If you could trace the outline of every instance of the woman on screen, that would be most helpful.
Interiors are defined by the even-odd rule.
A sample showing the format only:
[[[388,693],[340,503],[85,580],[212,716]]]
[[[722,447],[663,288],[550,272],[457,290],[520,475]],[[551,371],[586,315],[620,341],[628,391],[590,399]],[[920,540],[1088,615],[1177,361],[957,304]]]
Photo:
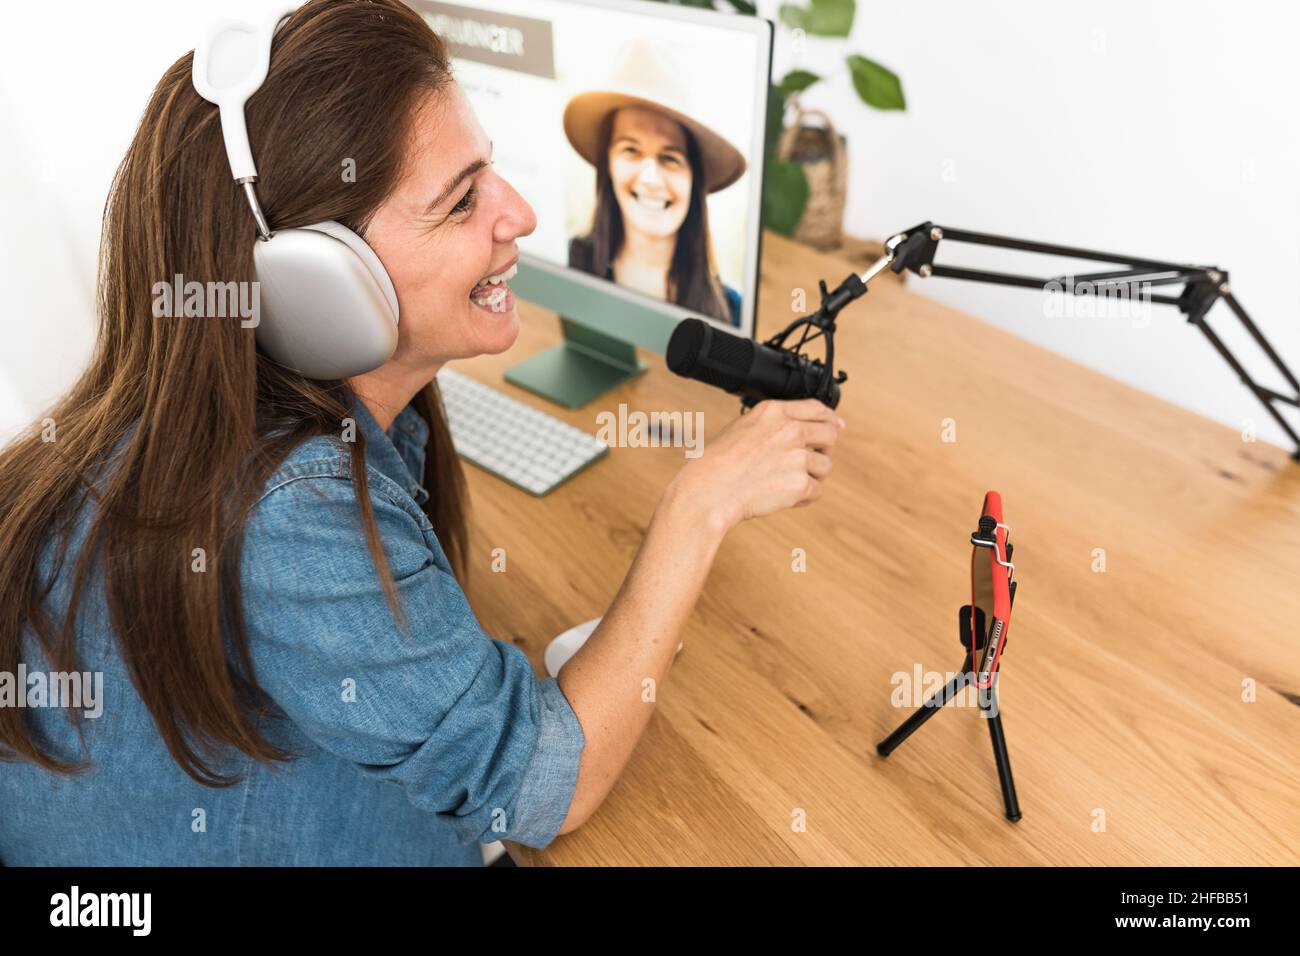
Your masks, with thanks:
[[[745,173],[746,160],[732,144],[699,121],[654,99],[632,93],[603,91],[582,93],[571,100],[564,113],[564,130],[575,151],[596,169],[596,204],[589,232],[570,241],[568,265],[709,317],[741,325],[740,294],[720,281],[713,261],[706,196],[732,185]],[[669,92],[676,84],[667,71],[657,68],[652,53],[643,46],[624,59],[635,86]]]

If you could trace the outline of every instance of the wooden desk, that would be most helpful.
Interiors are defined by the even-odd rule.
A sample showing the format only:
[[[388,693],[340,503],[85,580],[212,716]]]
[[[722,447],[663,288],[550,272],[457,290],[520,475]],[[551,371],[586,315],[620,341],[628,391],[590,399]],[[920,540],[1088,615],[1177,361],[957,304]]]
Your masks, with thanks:
[[[590,822],[542,851],[511,845],[516,861],[537,864],[1298,864],[1300,857],[1300,467],[1271,445],[1244,444],[1237,433],[1092,372],[887,280],[842,315],[838,349],[851,376],[839,410],[848,421],[826,496],[818,505],[743,524],[725,541],[648,728],[619,783]],[[559,630],[605,612],[635,552],[661,490],[683,461],[682,449],[614,448],[609,458],[544,499],[534,499],[467,465],[474,522],[471,601],[487,632],[523,647],[540,672],[544,646]],[[955,613],[969,598],[969,534],[988,488],[1004,494],[1021,585],[1001,681],[1003,714],[1024,820],[1004,820],[986,726],[974,708],[949,706],[886,761],[873,748],[909,711],[891,706],[893,674],[959,668]],[[724,393],[671,376],[658,355],[646,354],[651,371],[580,411],[547,410],[594,433],[601,409],[704,410],[706,442],[736,414],[738,403]],[[765,245],[760,334],[788,320],[791,289],[843,278],[847,265],[771,235]],[[548,313],[522,305],[523,332],[510,353],[456,366],[517,396],[529,397],[501,380],[502,369],[558,340],[558,325]],[[982,362],[992,354],[1011,372],[996,385]],[[491,548],[506,548],[507,572],[491,573]],[[957,442],[941,441],[942,421],[956,419]],[[806,551],[807,573],[791,571],[794,548]],[[1105,550],[1105,572],[1093,571],[1098,548]],[[1242,700],[1247,680],[1255,682],[1255,702]]]

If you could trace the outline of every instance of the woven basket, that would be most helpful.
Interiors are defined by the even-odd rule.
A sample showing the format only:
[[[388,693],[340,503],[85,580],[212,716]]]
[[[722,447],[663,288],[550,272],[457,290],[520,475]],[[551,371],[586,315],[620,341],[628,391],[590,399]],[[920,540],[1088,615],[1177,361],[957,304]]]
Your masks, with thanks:
[[[843,221],[846,202],[847,167],[845,138],[835,128],[830,119],[823,111],[799,107],[790,125],[783,131],[778,144],[778,157],[784,160],[797,162],[803,167],[810,189],[807,206],[794,235],[796,240],[823,251],[839,248],[843,240]],[[807,119],[820,119],[821,125],[808,125]]]

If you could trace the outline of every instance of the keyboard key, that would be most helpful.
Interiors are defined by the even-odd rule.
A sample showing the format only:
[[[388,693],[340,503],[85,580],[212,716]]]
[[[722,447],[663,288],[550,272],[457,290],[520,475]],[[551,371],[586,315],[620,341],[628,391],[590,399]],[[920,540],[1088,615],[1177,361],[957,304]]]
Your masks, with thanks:
[[[453,442],[458,455],[479,467],[536,495],[544,495],[608,451],[608,447],[587,433],[449,368],[442,368],[437,376]]]

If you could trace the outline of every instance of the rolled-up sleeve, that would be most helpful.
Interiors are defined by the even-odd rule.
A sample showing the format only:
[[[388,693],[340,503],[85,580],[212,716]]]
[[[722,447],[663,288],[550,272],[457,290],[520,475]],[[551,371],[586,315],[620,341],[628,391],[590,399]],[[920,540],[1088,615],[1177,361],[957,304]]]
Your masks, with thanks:
[[[426,521],[373,488],[370,499],[407,626],[399,631],[368,550],[351,480],[318,475],[284,482],[261,499],[246,526],[241,573],[245,622],[258,683],[301,730],[323,749],[352,763],[364,774],[400,785],[415,806],[448,818],[463,842],[506,839],[539,848],[551,843],[567,814],[585,741],[581,724],[554,678],[539,681],[522,650],[489,637],[480,626]]]

